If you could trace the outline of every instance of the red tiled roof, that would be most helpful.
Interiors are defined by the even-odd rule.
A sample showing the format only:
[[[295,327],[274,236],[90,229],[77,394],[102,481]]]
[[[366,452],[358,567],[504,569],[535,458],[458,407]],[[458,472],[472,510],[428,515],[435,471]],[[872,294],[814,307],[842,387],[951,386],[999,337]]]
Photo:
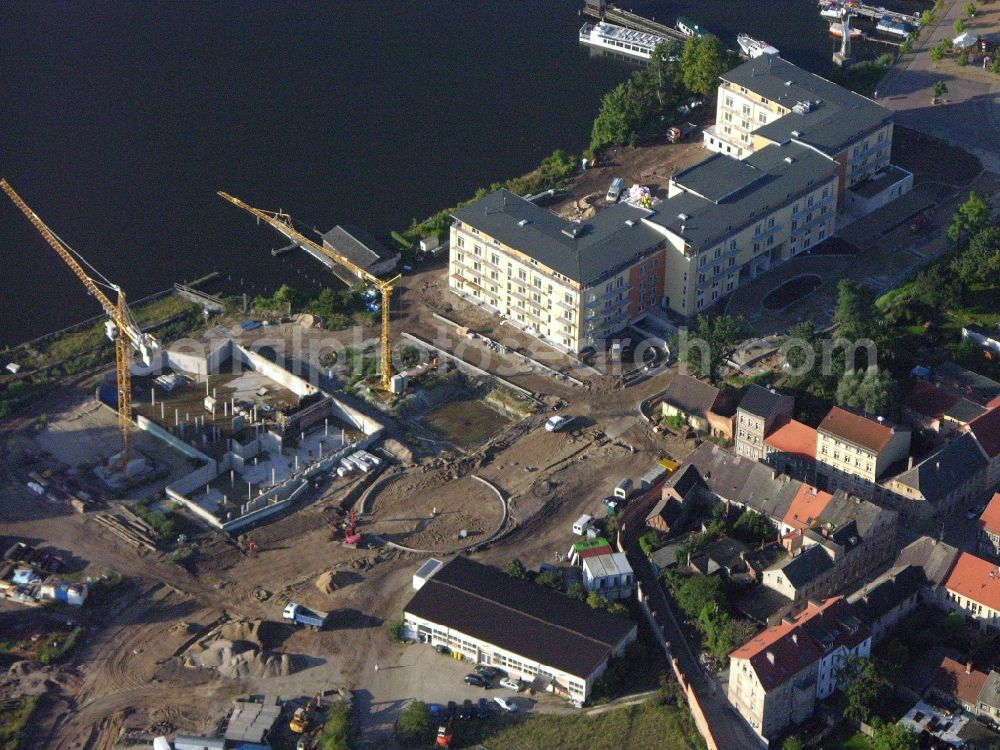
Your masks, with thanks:
[[[814,460],[816,456],[817,433],[815,429],[796,420],[790,420],[766,437],[764,443],[783,453],[792,454]]]
[[[941,418],[945,412],[960,401],[960,397],[947,389],[936,386],[923,379],[917,379],[908,395],[903,402],[903,406],[917,413],[934,418]]]
[[[614,550],[609,546],[600,546],[582,550],[579,554],[580,560],[607,554],[612,554]]]
[[[820,605],[809,602],[805,610],[790,620],[783,620],[778,624],[761,632],[747,643],[731,653],[731,657],[748,659],[765,691],[770,691],[801,672],[824,655],[824,648],[811,633],[835,634],[837,640],[827,645],[827,650],[832,650],[842,645],[848,648],[853,648],[870,636],[870,629],[854,616],[851,607],[842,596],[828,598]],[[849,619],[853,620],[857,628],[851,633],[838,624]]]
[[[810,527],[819,517],[832,498],[832,494],[819,490],[803,482],[782,522],[796,529],[804,530]]]
[[[978,701],[978,697],[988,677],[985,673],[973,669],[962,663],[945,656],[936,673],[934,685],[939,691],[957,698],[963,703],[975,706]]]
[[[995,407],[969,422],[968,427],[989,457],[993,458],[1000,454],[1000,408]]]
[[[860,415],[839,407],[833,407],[819,426],[818,430],[826,432],[852,443],[879,453],[889,442],[893,436],[895,431],[891,425]]]
[[[959,556],[945,584],[946,589],[996,611],[1000,611],[1000,576],[997,565],[964,551]]]
[[[989,532],[1000,533],[1000,491],[993,496],[980,516],[980,527]]]

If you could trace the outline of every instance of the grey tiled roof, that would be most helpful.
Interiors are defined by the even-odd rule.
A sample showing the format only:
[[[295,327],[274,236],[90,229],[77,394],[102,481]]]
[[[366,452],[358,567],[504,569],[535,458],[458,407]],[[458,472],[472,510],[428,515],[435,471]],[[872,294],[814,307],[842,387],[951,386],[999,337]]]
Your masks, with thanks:
[[[647,222],[661,226],[681,237],[695,250],[711,246],[763,218],[777,208],[792,203],[797,197],[829,180],[834,176],[837,163],[830,158],[806,146],[791,143],[769,146],[740,161],[719,153],[675,175],[672,180],[685,191],[657,204],[656,213],[646,218]]]
[[[677,373],[664,393],[664,401],[683,412],[705,418],[715,402],[719,394],[719,389],[692,376],[681,373]]]
[[[753,384],[749,386],[739,404],[739,409],[753,415],[766,419],[776,414],[784,403],[788,401],[788,397],[757,384]]]
[[[770,570],[780,570],[794,588],[799,589],[830,569],[833,563],[829,553],[822,545],[816,544],[804,548],[801,553],[794,557],[786,558],[771,566]]]
[[[964,433],[951,440],[918,464],[894,477],[894,480],[919,492],[931,505],[943,499],[987,466],[987,462],[975,438],[970,433]]]
[[[453,213],[455,219],[521,252],[560,274],[586,285],[595,283],[616,270],[627,266],[661,246],[667,240],[661,233],[641,221],[652,212],[623,202],[602,210],[582,225],[579,236],[572,237],[573,223],[506,190],[501,189]]]
[[[838,154],[850,143],[891,120],[893,113],[869,99],[802,69],[777,56],[763,55],[735,68],[722,76],[723,80],[743,87],[792,111],[758,129],[755,133],[779,143],[793,139],[814,147],[831,156]],[[810,101],[809,111],[801,113],[794,111],[796,103]]]

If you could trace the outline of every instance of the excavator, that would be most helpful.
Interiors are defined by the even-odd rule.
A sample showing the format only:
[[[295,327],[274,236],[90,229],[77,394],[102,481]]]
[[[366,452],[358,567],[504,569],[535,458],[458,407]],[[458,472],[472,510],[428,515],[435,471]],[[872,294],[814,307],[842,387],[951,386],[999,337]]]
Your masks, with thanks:
[[[305,707],[300,707],[296,709],[290,722],[289,727],[292,732],[298,734],[302,734],[308,732],[312,725],[311,717],[312,711],[318,707],[320,700],[320,695],[316,694]]]

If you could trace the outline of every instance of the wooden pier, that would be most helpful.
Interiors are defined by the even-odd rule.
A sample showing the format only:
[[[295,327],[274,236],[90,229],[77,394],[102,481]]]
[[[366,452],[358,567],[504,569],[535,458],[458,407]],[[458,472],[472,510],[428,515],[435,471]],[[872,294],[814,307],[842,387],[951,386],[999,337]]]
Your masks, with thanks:
[[[850,6],[848,9],[853,15],[877,22],[880,18],[885,17],[902,22],[915,25],[920,26],[920,16],[915,14],[909,14],[886,10],[887,9],[863,4]]]
[[[688,38],[677,29],[622,9],[603,0],[587,0],[583,10],[583,14],[596,19],[634,30],[659,36],[669,40],[683,41]]]

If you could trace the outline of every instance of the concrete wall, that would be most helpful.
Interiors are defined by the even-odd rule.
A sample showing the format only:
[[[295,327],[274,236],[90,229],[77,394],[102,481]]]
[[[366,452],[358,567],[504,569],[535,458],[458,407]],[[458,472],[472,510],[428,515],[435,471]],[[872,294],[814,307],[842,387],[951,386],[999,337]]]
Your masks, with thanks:
[[[211,458],[171,433],[159,425],[141,415],[136,414],[136,423],[138,428],[148,432],[188,457],[207,462],[215,463]]]
[[[310,384],[306,380],[271,362],[261,355],[251,351],[240,345],[234,345],[233,350],[233,357],[251,369],[273,380],[301,397],[318,393],[318,388]]]
[[[195,375],[197,379],[202,380],[210,373],[218,373],[222,363],[229,359],[232,353],[233,345],[232,340],[226,340],[206,355],[204,350],[189,352],[178,350],[164,350],[162,357],[163,365],[177,371]]]

